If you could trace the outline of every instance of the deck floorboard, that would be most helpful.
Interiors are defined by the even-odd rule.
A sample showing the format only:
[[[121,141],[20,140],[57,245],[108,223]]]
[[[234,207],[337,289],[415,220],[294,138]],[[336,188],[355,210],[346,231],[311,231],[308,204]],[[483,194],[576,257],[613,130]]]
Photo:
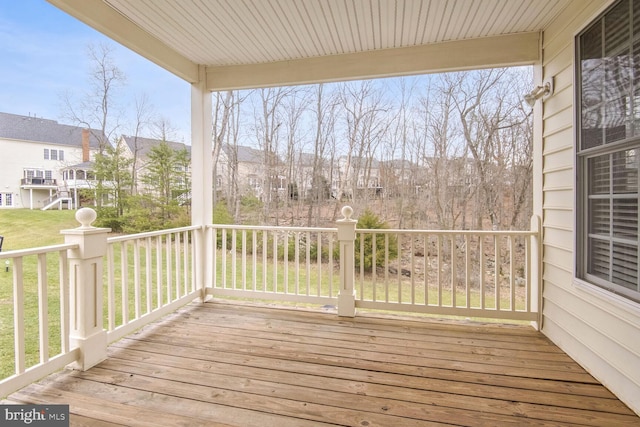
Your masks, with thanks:
[[[200,426],[283,427],[328,426],[420,426],[443,425],[468,426],[640,426],[640,418],[546,338],[529,327],[387,316],[362,315],[352,319],[316,311],[264,307],[216,301],[188,306],[109,346],[109,359],[85,372],[64,370],[9,396],[6,403],[69,403],[72,426]]]

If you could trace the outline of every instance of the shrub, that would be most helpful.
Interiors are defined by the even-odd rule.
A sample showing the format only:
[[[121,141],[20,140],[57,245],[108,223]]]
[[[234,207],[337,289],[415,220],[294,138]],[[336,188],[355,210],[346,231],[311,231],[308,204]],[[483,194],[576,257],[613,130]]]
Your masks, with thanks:
[[[377,234],[375,238],[376,258],[374,262],[373,257],[373,234],[364,234],[364,240],[361,245],[362,233],[358,233],[355,242],[355,267],[359,268],[362,260],[365,271],[371,271],[374,266],[383,266],[385,261],[385,244],[386,236],[388,236],[388,259],[391,260],[397,258],[398,252],[397,241],[397,237],[393,235]],[[356,228],[361,229],[388,229],[389,227],[387,223],[383,221],[375,214],[371,210],[367,209],[358,219]],[[362,258],[360,252],[362,245],[364,253]]]

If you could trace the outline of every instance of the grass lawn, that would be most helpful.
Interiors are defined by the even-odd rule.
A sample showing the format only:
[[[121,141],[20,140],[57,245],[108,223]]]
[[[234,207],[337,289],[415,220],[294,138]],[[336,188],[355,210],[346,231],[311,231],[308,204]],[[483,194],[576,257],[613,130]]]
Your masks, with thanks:
[[[14,250],[46,246],[64,243],[64,238],[59,231],[80,226],[75,219],[75,211],[67,210],[42,211],[38,210],[12,209],[10,210],[0,210],[0,235],[4,236],[3,252]],[[7,271],[3,260],[0,264],[0,379],[14,373],[13,294],[13,267],[9,265],[9,273]],[[23,259],[24,276],[26,344],[27,366],[36,363],[39,357],[38,305],[37,274],[37,257],[30,256]],[[49,335],[49,350],[51,355],[58,354],[60,347],[59,310],[59,278],[58,257],[53,254],[47,256],[48,286],[47,308],[50,322]]]
[[[21,209],[6,209],[0,211],[0,235],[4,236],[4,242],[2,250],[5,251],[60,244],[64,243],[64,236],[60,235],[60,230],[64,229],[75,228],[80,225],[75,219],[75,210],[50,210],[46,211]]]

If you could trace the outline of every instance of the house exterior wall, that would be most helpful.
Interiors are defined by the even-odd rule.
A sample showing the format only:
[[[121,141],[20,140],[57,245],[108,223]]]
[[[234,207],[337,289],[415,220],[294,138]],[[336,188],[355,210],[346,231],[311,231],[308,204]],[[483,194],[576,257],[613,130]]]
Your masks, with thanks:
[[[542,212],[543,232],[542,283],[543,289],[543,333],[605,385],[636,412],[640,414],[640,342],[640,305],[577,280],[574,273],[575,259],[575,160],[574,63],[574,40],[577,33],[594,20],[612,2],[593,0],[571,4],[543,34],[542,53],[542,80],[553,76],[555,80],[555,94],[544,102],[542,129]]]
[[[0,148],[2,155],[2,167],[0,167],[0,209],[11,208],[30,208],[30,190],[21,188],[21,180],[24,176],[24,169],[51,171],[51,178],[57,181],[57,186],[63,186],[61,169],[66,166],[82,162],[82,148],[80,144],[76,147],[68,145],[62,145],[43,142],[36,142],[8,139],[0,139]],[[56,189],[51,190],[48,185],[47,188],[35,188],[31,190],[33,195],[33,208],[42,208],[45,202]],[[64,151],[64,160],[53,160],[44,158],[44,149]],[[7,204],[8,194],[10,194],[11,204]]]

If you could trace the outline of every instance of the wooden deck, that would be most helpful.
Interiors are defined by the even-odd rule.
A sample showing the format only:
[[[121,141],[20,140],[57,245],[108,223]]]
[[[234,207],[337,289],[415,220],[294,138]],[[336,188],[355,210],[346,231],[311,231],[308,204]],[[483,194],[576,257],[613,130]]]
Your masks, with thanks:
[[[363,426],[402,426],[456,425],[473,426],[570,426],[574,425],[607,426],[640,425],[640,418],[543,336],[528,327],[438,321],[382,318],[366,315],[347,320],[328,313],[260,307],[216,302],[190,305],[110,347],[109,359],[87,372],[63,371],[10,396],[5,403],[70,403],[71,425],[104,426],[217,426],[296,427],[330,425]]]

